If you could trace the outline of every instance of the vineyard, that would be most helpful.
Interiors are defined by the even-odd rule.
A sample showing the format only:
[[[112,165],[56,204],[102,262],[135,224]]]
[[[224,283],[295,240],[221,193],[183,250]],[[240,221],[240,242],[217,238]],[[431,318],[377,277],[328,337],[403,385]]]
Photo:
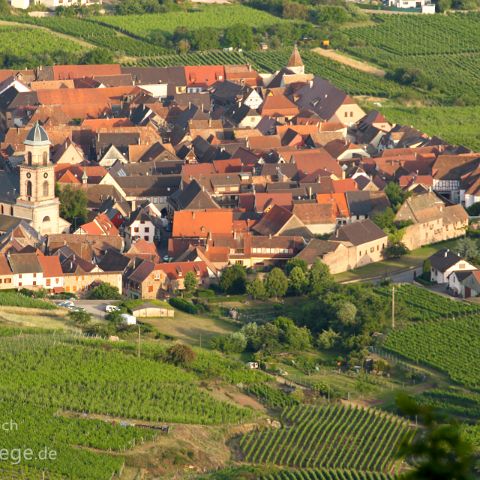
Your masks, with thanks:
[[[58,308],[55,304],[47,301],[26,296],[19,293],[15,291],[4,291],[0,293],[0,306],[10,306],[28,308],[32,308],[50,310]]]
[[[0,361],[3,367],[0,395],[5,400],[14,399],[21,404],[35,398],[35,403],[45,408],[54,408],[87,413],[93,413],[144,420],[207,424],[236,423],[252,417],[253,411],[215,400],[197,387],[197,377],[192,373],[187,372],[171,365],[148,359],[139,358],[116,351],[108,351],[104,349],[67,343],[52,335],[3,337],[0,340]]]
[[[350,470],[339,470],[317,469],[307,469],[309,470],[282,471],[261,477],[261,480],[390,480],[394,478],[390,475],[376,472],[366,472]]]
[[[415,400],[424,405],[428,405],[436,409],[443,414],[452,417],[452,416],[470,421],[480,419],[480,393],[464,391],[456,387],[450,387],[443,389],[430,389],[417,396]]]
[[[102,23],[115,27],[122,31],[139,36],[148,38],[154,31],[160,31],[172,33],[179,27],[186,27],[190,30],[195,30],[203,28],[209,28],[224,29],[239,24],[255,25],[257,27],[265,27],[288,21],[262,11],[238,4],[232,5],[204,5],[198,10],[186,12],[171,12],[159,14],[126,15],[106,16],[101,18]]]
[[[15,21],[20,21],[24,23],[40,26],[56,32],[72,36],[78,38],[95,46],[106,48],[118,55],[140,56],[157,55],[165,53],[164,49],[140,39],[125,35],[111,27],[86,19],[65,17],[41,17],[43,18],[24,16],[26,17],[15,17]],[[58,41],[51,41],[52,47],[58,45]],[[25,52],[30,51],[32,47],[29,45]],[[28,34],[24,37],[29,40],[30,30]]]
[[[480,63],[478,55],[480,51],[480,15],[476,13],[422,16],[414,15],[374,15],[375,26],[354,28],[345,30],[350,39],[350,46],[346,49],[355,56],[378,64],[387,69],[392,71],[400,67],[420,70],[432,89],[441,91],[444,96],[451,101],[460,97],[465,101],[478,103],[480,82],[477,74]]]
[[[429,291],[427,289],[410,284],[403,284],[395,287],[396,314],[400,321],[404,321],[435,320],[447,318],[452,319],[469,315],[480,315],[480,308],[476,305],[465,302],[456,301]],[[386,298],[389,305],[391,304],[392,286],[386,286],[384,287],[376,287],[375,291]]]
[[[301,468],[316,468],[349,469],[367,471],[388,472],[392,467],[397,450],[401,442],[412,435],[412,431],[404,421],[387,414],[361,408],[344,406],[336,404],[321,407],[305,406],[306,405],[288,407],[283,411],[281,419],[283,427],[275,430],[269,429],[244,435],[240,440],[240,447],[246,462],[257,464],[269,464]]]
[[[391,351],[416,362],[425,363],[446,373],[453,380],[468,387],[476,389],[480,389],[480,359],[478,355],[480,351],[480,316],[438,320],[430,320],[408,326],[402,329],[391,332],[385,340],[384,347]]]
[[[34,29],[26,27],[0,26],[0,41],[3,46],[2,51],[2,55],[23,56],[26,52],[31,55],[48,54],[52,54],[61,51],[69,53],[80,53],[84,50],[78,43],[69,40],[63,39],[60,46],[57,35],[38,29]]]
[[[480,150],[480,135],[477,126],[480,121],[480,109],[474,106],[466,107],[458,107],[452,106],[448,107],[430,106],[426,106],[421,108],[393,107],[388,106],[381,109],[382,113],[392,122],[404,125],[415,125],[415,127],[431,136],[437,136],[442,139],[455,145],[464,145],[476,151]],[[451,76],[455,79],[457,76]]]

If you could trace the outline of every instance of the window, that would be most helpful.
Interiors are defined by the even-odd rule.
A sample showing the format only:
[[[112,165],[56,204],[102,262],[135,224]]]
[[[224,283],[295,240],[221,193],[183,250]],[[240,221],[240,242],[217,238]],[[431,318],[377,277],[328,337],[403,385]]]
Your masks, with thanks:
[[[373,253],[374,251],[374,247],[371,247],[370,249],[370,253]]]
[[[151,285],[149,286],[148,287],[148,292],[151,293],[153,292],[153,286]]]
[[[37,282],[35,281],[33,281],[33,286],[36,286],[37,284]]]
[[[22,282],[19,282],[18,285],[19,286],[21,287],[22,286]]]
[[[149,227],[145,227],[144,230],[145,233],[148,233],[149,231]]]
[[[32,182],[29,180],[26,185],[26,193],[27,197],[31,197],[32,195]]]
[[[32,165],[32,153],[29,151],[27,154],[27,161],[28,165]]]
[[[348,117],[348,112],[345,112],[344,115],[346,117]]]
[[[46,179],[43,183],[43,195],[44,197],[48,197],[49,193],[49,184],[47,180]]]
[[[149,236],[144,236],[144,240],[147,241],[149,241]]]
[[[22,277],[22,274],[19,274],[19,279],[23,278]]]
[[[135,233],[138,233],[139,231],[139,227],[135,227],[134,230]]]
[[[49,286],[51,285],[51,280],[50,279],[46,279],[46,285]]]

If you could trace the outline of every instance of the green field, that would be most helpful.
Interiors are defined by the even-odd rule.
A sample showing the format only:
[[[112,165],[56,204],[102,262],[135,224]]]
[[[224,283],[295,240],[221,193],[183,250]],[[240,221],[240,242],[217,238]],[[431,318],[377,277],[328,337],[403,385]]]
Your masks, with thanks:
[[[350,470],[307,469],[309,470],[282,471],[263,476],[260,480],[389,480],[394,478],[387,474],[381,474],[377,472],[365,472]]]
[[[186,27],[190,30],[196,30],[202,28],[210,28],[223,29],[239,24],[246,24],[258,27],[271,26],[286,21],[267,13],[237,4],[231,5],[204,5],[195,11],[181,12],[171,12],[160,14],[151,14],[101,17],[101,22],[142,37],[148,38],[152,32],[159,31],[172,33],[179,27]]]
[[[300,468],[315,468],[350,469],[364,471],[388,472],[392,466],[400,443],[411,435],[411,431],[406,422],[395,417],[362,408],[331,405],[320,407],[308,407],[303,405],[285,408],[281,418],[284,427],[277,429],[266,429],[260,432],[245,434],[240,441],[240,447],[246,461],[250,463],[285,466]]]
[[[474,389],[480,389],[480,359],[478,355],[480,348],[480,316],[467,316],[462,318],[424,321],[393,332],[389,334],[384,344],[386,348],[411,360],[429,365],[446,373],[453,381]]]
[[[445,107],[433,106],[415,107],[393,106],[388,105],[381,108],[381,112],[392,122],[407,125],[413,125],[421,131],[433,136],[437,136],[446,141],[456,145],[463,145],[475,150],[480,150],[480,133],[477,127],[480,121],[480,108],[471,106],[469,107],[454,107],[456,106]]]
[[[355,56],[377,64],[390,71],[401,67],[421,71],[421,77],[414,80],[422,89],[440,92],[446,101],[452,103],[462,102],[472,104],[479,103],[480,80],[477,74],[480,64],[478,53],[480,49],[480,15],[476,13],[467,14],[435,15],[375,15],[371,18],[376,22],[376,26],[356,27],[344,30],[351,40],[347,50]]]
[[[33,56],[37,56],[53,54],[57,54],[60,52],[73,54],[82,53],[85,49],[78,43],[72,40],[63,39],[59,43],[59,36],[47,31],[25,27],[13,26],[6,26],[0,25],[0,41],[2,45],[2,55],[15,56],[23,56],[26,54]],[[37,64],[42,61],[37,57]]]

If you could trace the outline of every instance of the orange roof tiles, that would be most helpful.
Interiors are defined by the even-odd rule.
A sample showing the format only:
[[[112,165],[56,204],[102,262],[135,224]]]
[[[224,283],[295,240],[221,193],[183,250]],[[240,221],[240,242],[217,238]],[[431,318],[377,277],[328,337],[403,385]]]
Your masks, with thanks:
[[[212,65],[210,66],[185,66],[185,74],[187,86],[204,86],[202,85],[210,86],[214,84],[215,82],[225,80],[225,71],[224,66],[220,65]]]
[[[348,204],[345,193],[335,193],[331,194],[317,194],[316,198],[319,204],[324,204],[331,203],[335,205],[336,209],[335,215],[338,217],[349,217],[350,215]]]
[[[206,263],[202,261],[198,261],[194,262],[173,262],[156,264],[154,270],[158,271],[162,271],[166,274],[169,279],[176,279],[185,277],[186,273],[192,272],[201,277],[205,277],[208,276],[208,271]]]
[[[284,116],[288,117],[297,115],[299,111],[298,107],[284,95],[270,95],[266,97],[264,102],[261,108],[261,114],[264,116]]]
[[[133,123],[127,118],[101,118],[99,119],[86,119],[81,123],[81,127],[95,131],[103,128],[122,127],[129,126],[133,126]]]
[[[38,256],[38,260],[42,269],[44,277],[59,277],[63,276],[60,260],[60,256],[46,256],[42,254]]]
[[[232,232],[233,228],[233,214],[232,210],[222,209],[213,209],[209,210],[198,210],[194,211],[188,210],[176,211],[174,214],[172,237],[199,237],[203,238],[207,237],[209,233],[222,233],[227,234]]]

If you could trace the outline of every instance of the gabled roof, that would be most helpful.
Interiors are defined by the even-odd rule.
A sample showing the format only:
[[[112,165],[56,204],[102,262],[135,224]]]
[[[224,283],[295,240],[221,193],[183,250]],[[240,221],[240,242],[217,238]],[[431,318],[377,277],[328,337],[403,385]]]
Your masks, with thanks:
[[[8,258],[11,269],[14,274],[38,273],[42,273],[43,270],[39,261],[36,253],[28,253],[24,254],[20,253],[12,253]]]
[[[387,234],[369,219],[356,222],[339,227],[335,234],[332,235],[331,240],[338,241],[346,241],[351,243],[356,246],[382,239],[387,239]]]
[[[43,277],[60,277],[64,274],[61,267],[60,258],[57,256],[52,256],[38,255],[38,261],[40,264],[43,271]]]
[[[429,259],[431,266],[442,273],[458,263],[463,260],[460,256],[448,249],[441,249],[431,256]]]
[[[170,202],[179,210],[202,210],[219,208],[218,204],[212,199],[209,193],[205,191],[195,178],[186,187],[181,190],[179,189],[170,196]]]
[[[222,209],[209,209],[205,210],[188,210],[176,211],[174,214],[172,237],[196,237],[205,238],[211,233],[221,233],[228,234],[233,232],[233,214],[232,210]]]

